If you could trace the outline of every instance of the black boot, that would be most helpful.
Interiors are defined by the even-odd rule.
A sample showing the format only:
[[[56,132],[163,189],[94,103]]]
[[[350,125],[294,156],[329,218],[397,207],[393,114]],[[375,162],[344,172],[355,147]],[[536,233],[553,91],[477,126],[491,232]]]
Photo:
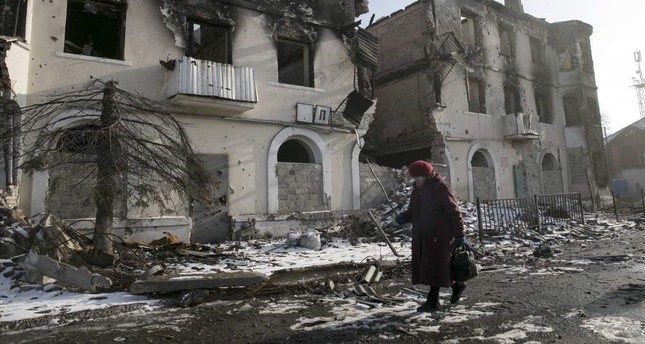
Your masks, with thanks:
[[[440,305],[439,302],[439,287],[431,287],[430,291],[428,294],[426,302],[424,304],[417,308],[417,312],[432,312],[438,310]]]
[[[461,296],[467,285],[465,283],[461,282],[455,282],[451,288],[452,288],[452,295],[450,301],[451,304],[455,304],[455,303],[459,302]]]

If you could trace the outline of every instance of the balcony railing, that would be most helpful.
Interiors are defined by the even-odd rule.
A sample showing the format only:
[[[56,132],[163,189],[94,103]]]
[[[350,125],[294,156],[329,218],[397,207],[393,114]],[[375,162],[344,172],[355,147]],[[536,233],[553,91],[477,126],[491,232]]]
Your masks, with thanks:
[[[170,71],[171,75],[167,89],[167,97],[178,97],[181,103],[198,103],[202,105],[210,104],[214,107],[223,106],[229,109],[237,109],[241,111],[246,111],[253,108],[258,99],[254,70],[250,67],[238,66],[197,59],[189,57],[182,57],[176,61],[174,69]],[[211,98],[211,101],[198,98]]]
[[[509,140],[535,140],[541,138],[538,132],[531,129],[531,120],[530,116],[522,113],[515,113],[506,115],[502,118],[504,134],[504,137]]]

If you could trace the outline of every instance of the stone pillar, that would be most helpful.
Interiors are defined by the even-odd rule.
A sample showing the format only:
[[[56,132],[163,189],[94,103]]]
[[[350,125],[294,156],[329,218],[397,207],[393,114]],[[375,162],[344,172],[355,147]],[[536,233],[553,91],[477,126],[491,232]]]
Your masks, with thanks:
[[[505,0],[504,2],[506,7],[510,9],[519,13],[524,13],[523,4],[522,5],[522,0]]]

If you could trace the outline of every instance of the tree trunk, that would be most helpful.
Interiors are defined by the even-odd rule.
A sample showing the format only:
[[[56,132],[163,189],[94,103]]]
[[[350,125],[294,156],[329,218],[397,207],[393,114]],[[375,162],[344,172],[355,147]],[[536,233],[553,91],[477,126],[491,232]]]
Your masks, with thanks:
[[[112,239],[109,235],[112,229],[113,223],[113,202],[115,190],[116,160],[116,152],[118,149],[111,140],[111,126],[117,121],[116,94],[116,81],[112,80],[106,83],[102,103],[102,109],[100,122],[101,130],[98,138],[97,153],[96,210],[97,208],[95,228],[93,236],[93,245],[97,254],[112,255],[113,251]]]

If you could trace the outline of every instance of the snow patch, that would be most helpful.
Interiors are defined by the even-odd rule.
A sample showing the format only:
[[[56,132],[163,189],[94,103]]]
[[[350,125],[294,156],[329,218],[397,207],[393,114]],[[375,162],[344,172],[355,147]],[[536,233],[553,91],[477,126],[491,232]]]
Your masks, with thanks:
[[[626,343],[645,343],[645,323],[632,319],[620,317],[600,317],[586,320],[581,326],[603,336],[608,339],[614,341],[618,341]]]

